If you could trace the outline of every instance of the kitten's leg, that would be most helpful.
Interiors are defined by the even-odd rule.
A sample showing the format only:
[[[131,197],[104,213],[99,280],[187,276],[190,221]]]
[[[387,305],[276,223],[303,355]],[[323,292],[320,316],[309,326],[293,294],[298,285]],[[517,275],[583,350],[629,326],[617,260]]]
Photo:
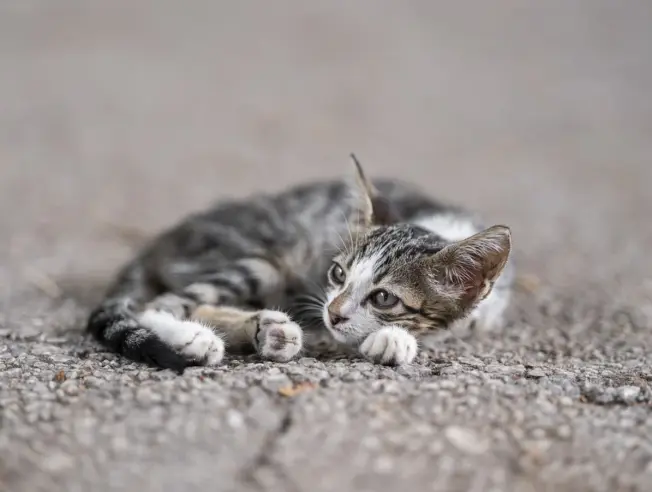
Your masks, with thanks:
[[[187,316],[191,309],[196,305],[195,301],[185,296],[169,293],[165,293],[146,304],[138,320],[141,326],[145,327],[153,333],[164,343],[191,363],[202,365],[215,365],[222,361],[225,350],[224,340],[209,327],[201,323],[187,320]]]
[[[196,302],[192,299],[186,296],[176,294],[170,292],[158,296],[145,305],[145,311],[154,311],[167,313],[180,320],[187,318],[188,313],[196,306]]]
[[[199,304],[226,305],[239,305],[247,301],[259,300],[276,291],[280,291],[285,279],[274,265],[262,258],[243,258],[226,267],[222,268],[215,272],[199,275],[194,283],[188,286],[183,290],[182,295],[189,297]]]
[[[192,319],[209,325],[223,335],[228,345],[238,347],[253,347],[262,358],[278,361],[288,361],[298,354],[302,347],[302,329],[290,319],[288,315],[280,311],[268,310],[262,310],[253,312],[231,307],[219,307],[206,304],[198,307],[192,314]]]
[[[198,273],[194,282],[179,291],[166,293],[154,299],[147,307],[151,309],[170,312],[179,318],[185,318],[200,305],[207,304],[225,306],[242,306],[252,301],[259,301],[266,296],[275,291],[282,291],[283,277],[273,265],[261,258],[246,258],[236,261],[232,264],[209,273]]]
[[[274,266],[262,259],[252,258],[236,261],[231,265],[209,274],[198,275],[196,281],[179,292],[170,292],[159,296],[146,305],[140,322],[151,328],[167,343],[188,357],[202,363],[214,364],[221,360],[224,352],[224,343],[219,335],[225,338],[228,344],[253,346],[263,357],[274,360],[288,360],[301,350],[301,329],[283,313],[274,311],[247,312],[234,307],[258,300],[274,289],[280,289],[282,278]],[[194,321],[182,321],[195,311]],[[214,325],[218,328],[219,336],[213,329]]]
[[[397,326],[386,326],[368,335],[359,348],[360,353],[365,357],[378,364],[391,365],[400,365],[412,363],[417,353],[418,344],[416,338],[406,330]]]

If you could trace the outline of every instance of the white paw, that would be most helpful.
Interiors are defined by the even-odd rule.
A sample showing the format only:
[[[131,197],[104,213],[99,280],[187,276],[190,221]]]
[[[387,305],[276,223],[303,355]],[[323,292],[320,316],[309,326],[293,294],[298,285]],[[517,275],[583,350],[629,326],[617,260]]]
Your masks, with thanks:
[[[264,358],[283,362],[291,359],[298,354],[302,347],[302,331],[299,325],[295,323],[284,313],[279,311],[264,310],[259,313],[257,328],[255,335],[255,344],[259,355]]]
[[[223,358],[225,349],[223,340],[209,328],[199,323],[191,321],[183,321],[176,318],[170,313],[161,311],[147,310],[141,314],[139,322],[156,334],[160,339],[186,358],[190,362],[202,365],[218,365]]]
[[[402,328],[398,327],[384,327],[377,331],[372,333],[364,340],[359,349],[360,353],[365,357],[378,364],[391,365],[400,365],[412,363],[417,353],[417,341],[415,337]]]

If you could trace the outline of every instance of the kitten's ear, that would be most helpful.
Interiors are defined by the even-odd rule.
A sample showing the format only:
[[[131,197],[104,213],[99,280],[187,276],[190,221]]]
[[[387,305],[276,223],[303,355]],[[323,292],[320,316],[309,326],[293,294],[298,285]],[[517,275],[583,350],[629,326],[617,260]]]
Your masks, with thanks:
[[[381,196],[371,182],[366,177],[361,165],[355,155],[350,154],[355,166],[356,187],[360,197],[360,207],[362,215],[362,222],[365,227],[384,225],[389,225],[398,222],[398,218],[388,201]]]
[[[464,240],[451,244],[434,255],[429,262],[429,268],[434,275],[439,287],[457,303],[461,309],[465,311],[471,308],[488,296],[507,263],[511,249],[511,233],[509,227],[496,225]]]

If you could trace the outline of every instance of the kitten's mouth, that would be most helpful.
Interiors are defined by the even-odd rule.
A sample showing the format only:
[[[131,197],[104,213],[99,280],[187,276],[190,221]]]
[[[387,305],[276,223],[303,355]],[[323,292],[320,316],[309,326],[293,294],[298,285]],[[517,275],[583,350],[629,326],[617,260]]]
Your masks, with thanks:
[[[357,338],[354,332],[351,328],[344,326],[338,327],[334,327],[330,322],[330,321],[326,315],[324,317],[324,324],[335,340],[341,343],[348,344],[353,344],[357,343]]]

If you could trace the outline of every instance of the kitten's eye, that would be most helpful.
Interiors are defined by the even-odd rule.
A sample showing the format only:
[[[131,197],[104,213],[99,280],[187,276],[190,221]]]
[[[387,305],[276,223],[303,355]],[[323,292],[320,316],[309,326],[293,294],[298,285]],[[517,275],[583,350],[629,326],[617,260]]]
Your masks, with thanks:
[[[385,290],[377,290],[371,294],[369,298],[374,307],[382,309],[388,309],[395,306],[399,301],[398,297],[390,293]]]
[[[334,263],[331,268],[329,273],[331,280],[334,284],[341,285],[345,282],[346,275],[342,267],[338,263]]]

